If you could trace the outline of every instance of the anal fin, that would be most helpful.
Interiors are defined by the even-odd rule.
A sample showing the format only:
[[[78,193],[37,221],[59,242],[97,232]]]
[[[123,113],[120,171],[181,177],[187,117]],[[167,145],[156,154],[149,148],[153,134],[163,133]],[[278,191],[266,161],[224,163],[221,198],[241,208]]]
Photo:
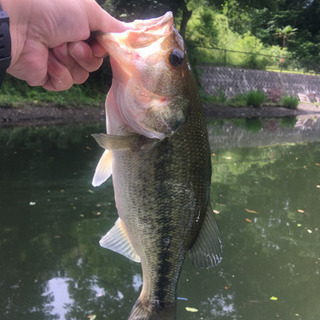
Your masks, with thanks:
[[[141,262],[140,258],[134,249],[128,237],[127,236],[125,228],[121,219],[119,217],[113,228],[100,240],[99,244],[103,247],[111,250],[115,252],[119,253],[132,260],[136,262]]]
[[[222,258],[222,243],[220,237],[220,233],[210,202],[207,208],[206,215],[202,227],[196,240],[189,252],[192,261],[194,266],[202,268],[209,268],[215,266],[221,262]]]

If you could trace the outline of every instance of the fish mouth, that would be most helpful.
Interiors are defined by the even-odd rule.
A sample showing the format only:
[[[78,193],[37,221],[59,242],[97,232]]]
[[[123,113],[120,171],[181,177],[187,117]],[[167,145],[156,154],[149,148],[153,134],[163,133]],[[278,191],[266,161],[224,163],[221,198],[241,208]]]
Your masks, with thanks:
[[[112,65],[114,77],[116,80],[126,81],[134,72],[135,61],[143,60],[148,62],[149,64],[153,64],[163,57],[159,53],[161,49],[161,44],[164,40],[173,30],[173,15],[170,11],[160,17],[147,20],[136,20],[126,25],[129,30],[119,33],[97,33],[96,36],[97,41],[106,49],[110,56],[110,60]],[[150,52],[154,52],[156,54],[150,54]]]
[[[175,49],[184,51],[183,40],[174,27],[172,11],[160,17],[148,20],[136,20],[131,23],[127,24],[128,30],[120,33],[109,33],[97,35],[97,41],[109,52],[113,75],[113,84],[112,89],[115,96],[115,105],[122,121],[131,131],[139,133],[149,138],[162,139],[173,132],[186,117],[175,106],[178,86],[174,86],[175,78],[180,85],[183,74],[179,71],[175,71],[169,62],[169,54]]]
[[[131,23],[129,23],[129,28],[132,25],[135,30],[145,31],[158,29],[165,25],[169,22],[173,21],[173,15],[171,11],[168,12],[162,16],[156,18],[144,20],[136,20]]]

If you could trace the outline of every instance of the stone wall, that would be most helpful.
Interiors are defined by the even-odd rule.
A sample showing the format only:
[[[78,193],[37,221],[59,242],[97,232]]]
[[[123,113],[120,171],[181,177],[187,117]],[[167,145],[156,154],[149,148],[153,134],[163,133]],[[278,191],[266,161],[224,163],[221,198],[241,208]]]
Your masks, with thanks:
[[[211,94],[216,94],[220,90],[224,91],[226,96],[230,98],[238,94],[252,90],[260,89],[267,93],[271,90],[280,90],[289,95],[298,95],[298,93],[307,95],[312,98],[315,95],[320,96],[320,76],[305,75],[288,73],[271,72],[259,70],[252,70],[233,68],[210,66],[200,66],[198,68],[200,72],[200,82],[206,93]]]

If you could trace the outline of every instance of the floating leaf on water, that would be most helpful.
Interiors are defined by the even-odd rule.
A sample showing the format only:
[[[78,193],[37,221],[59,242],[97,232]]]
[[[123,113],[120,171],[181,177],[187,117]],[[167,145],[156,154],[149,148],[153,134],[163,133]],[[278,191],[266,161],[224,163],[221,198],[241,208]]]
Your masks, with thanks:
[[[36,202],[31,201],[30,200],[29,205],[32,206],[36,205]]]
[[[248,223],[252,223],[252,220],[247,218],[244,220],[248,222]]]
[[[190,307],[186,307],[186,309],[185,307],[186,311],[191,312],[198,312],[198,309]]]
[[[277,297],[273,296],[271,296],[269,300],[273,301],[277,301],[279,299]]]
[[[220,206],[225,207],[227,205],[224,204],[216,203],[217,206]]]
[[[247,211],[249,213],[259,214],[258,213],[258,212],[254,210],[246,209],[244,210]]]

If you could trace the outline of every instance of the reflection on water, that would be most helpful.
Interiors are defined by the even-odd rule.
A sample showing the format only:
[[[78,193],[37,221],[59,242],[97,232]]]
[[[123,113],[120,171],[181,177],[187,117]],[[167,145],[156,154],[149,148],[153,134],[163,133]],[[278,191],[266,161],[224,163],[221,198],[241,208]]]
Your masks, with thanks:
[[[320,123],[318,118],[290,119],[208,121],[212,151],[213,176],[211,197],[224,240],[224,260],[216,269],[196,270],[187,258],[180,281],[178,292],[178,319],[263,319],[303,319],[308,320],[319,319],[320,253],[320,213]],[[82,127],[61,127],[0,129],[0,318],[6,320],[97,319],[120,320],[126,318],[141,289],[142,282],[140,266],[115,253],[99,247],[98,240],[115,222],[116,214],[111,180],[95,190],[91,185],[92,174],[102,151],[89,135],[103,131],[103,127],[90,125]],[[194,308],[192,313],[186,307]]]

